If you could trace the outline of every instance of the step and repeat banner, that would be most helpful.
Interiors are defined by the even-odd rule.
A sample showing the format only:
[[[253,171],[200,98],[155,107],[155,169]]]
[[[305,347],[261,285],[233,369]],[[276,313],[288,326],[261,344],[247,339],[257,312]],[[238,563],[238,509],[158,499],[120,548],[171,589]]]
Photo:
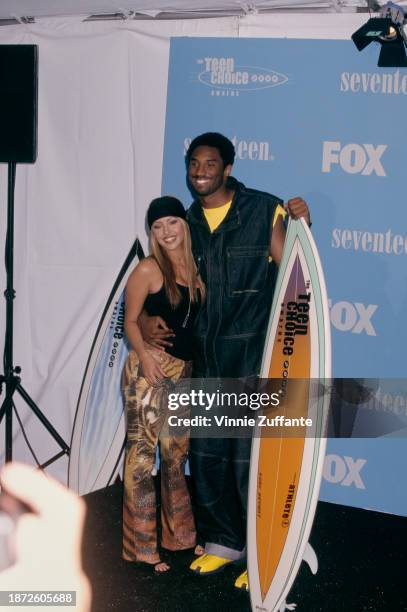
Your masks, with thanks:
[[[328,288],[333,340],[333,376],[356,378],[369,391],[357,399],[341,392],[335,399],[337,412],[332,432],[343,437],[329,440],[321,496],[322,500],[399,514],[407,516],[407,487],[399,485],[405,480],[407,394],[405,385],[407,289],[407,205],[405,189],[407,74],[407,69],[377,67],[379,47],[373,43],[360,54],[351,41],[259,39],[176,38],[171,42],[162,192],[178,196],[188,207],[192,199],[186,184],[185,152],[192,138],[205,131],[218,131],[229,137],[235,145],[236,157],[233,175],[248,186],[270,192],[286,200],[300,194],[309,204],[313,223],[312,230],[321,255]]]

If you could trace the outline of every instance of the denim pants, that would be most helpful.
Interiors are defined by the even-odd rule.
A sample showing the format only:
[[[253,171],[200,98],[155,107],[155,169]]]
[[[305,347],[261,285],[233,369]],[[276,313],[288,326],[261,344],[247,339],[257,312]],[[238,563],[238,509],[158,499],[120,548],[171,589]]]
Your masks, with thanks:
[[[205,550],[209,553],[233,560],[239,560],[246,556],[247,501],[251,444],[251,439],[246,438],[216,439],[205,439],[198,438],[190,440],[190,462],[195,491],[196,511],[196,521],[199,540],[205,541]]]

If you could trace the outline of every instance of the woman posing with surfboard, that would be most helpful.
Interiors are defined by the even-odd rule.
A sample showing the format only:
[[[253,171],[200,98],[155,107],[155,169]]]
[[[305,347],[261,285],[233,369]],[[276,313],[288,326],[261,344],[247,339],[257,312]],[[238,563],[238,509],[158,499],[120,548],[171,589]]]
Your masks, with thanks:
[[[190,499],[184,475],[184,467],[187,457],[190,431],[177,428],[176,435],[168,430],[168,393],[176,391],[191,371],[191,329],[205,291],[192,255],[190,234],[183,205],[176,198],[165,196],[152,201],[147,212],[147,219],[151,234],[152,255],[141,261],[129,277],[126,287],[125,308],[125,330],[132,349],[125,364],[123,379],[127,426],[127,438],[124,481],[123,524],[123,558],[129,561],[140,561],[153,565],[156,572],[164,572],[171,568],[160,560],[157,546],[156,503],[155,487],[152,476],[158,442],[160,442],[161,464],[161,502],[162,546],[170,550],[190,549],[196,544],[196,534]],[[137,321],[143,309],[150,315],[161,317],[163,325],[173,331],[172,344],[165,353],[144,342]],[[184,417],[178,408],[177,416]]]

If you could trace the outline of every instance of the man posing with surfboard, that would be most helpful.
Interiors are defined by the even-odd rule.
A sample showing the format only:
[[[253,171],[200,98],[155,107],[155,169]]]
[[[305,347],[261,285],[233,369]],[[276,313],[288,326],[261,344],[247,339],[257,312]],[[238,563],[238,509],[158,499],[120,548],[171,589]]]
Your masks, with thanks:
[[[287,212],[293,218],[304,217],[309,224],[309,210],[303,199],[298,197],[292,199],[283,207],[283,201],[270,194],[247,188],[231,176],[235,153],[233,143],[223,135],[216,133],[206,133],[194,138],[186,154],[188,183],[196,198],[186,214],[191,232],[193,254],[207,290],[207,298],[198,317],[194,335],[194,376],[212,378],[257,376],[259,371],[274,288],[276,268],[281,259],[285,236],[284,218]],[[205,544],[205,553],[191,564],[190,569],[201,576],[210,575],[219,571],[232,562],[244,561],[246,554],[246,519],[251,439],[246,438],[224,439],[214,438],[191,438],[190,453],[191,472],[195,482],[197,514],[196,519],[198,531]],[[171,332],[163,321],[158,319],[143,324],[144,335],[152,344],[166,346],[171,342]],[[246,571],[235,583],[237,587],[247,587]]]

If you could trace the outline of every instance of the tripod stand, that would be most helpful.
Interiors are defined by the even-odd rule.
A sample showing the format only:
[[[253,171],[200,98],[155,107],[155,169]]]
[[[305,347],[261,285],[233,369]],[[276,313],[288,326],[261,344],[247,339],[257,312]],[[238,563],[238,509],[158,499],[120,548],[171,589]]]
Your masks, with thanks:
[[[5,293],[6,305],[6,323],[4,353],[4,374],[0,376],[0,394],[5,387],[5,397],[0,409],[0,423],[5,415],[5,458],[7,462],[12,460],[13,414],[14,405],[13,398],[14,393],[17,392],[44,426],[62,450],[38,467],[44,468],[58,459],[65,454],[69,455],[69,447],[31,398],[21,383],[21,367],[13,365],[13,302],[15,295],[13,284],[14,226],[14,195],[16,166],[16,162],[8,162],[8,186],[7,209],[7,227],[5,251],[5,261],[7,285]]]

